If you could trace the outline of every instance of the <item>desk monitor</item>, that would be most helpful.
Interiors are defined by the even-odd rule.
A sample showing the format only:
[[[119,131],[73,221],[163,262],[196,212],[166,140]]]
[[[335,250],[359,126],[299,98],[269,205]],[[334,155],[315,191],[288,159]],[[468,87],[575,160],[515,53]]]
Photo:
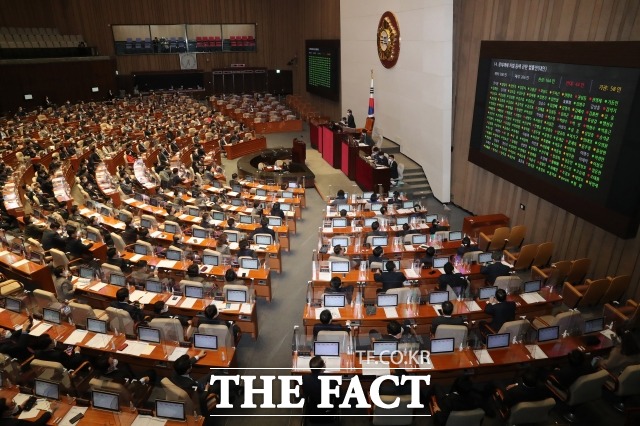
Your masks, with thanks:
[[[100,240],[100,238],[98,234],[94,232],[90,231],[87,231],[86,235],[86,239],[87,239],[94,242],[99,242]]]
[[[398,294],[378,294],[377,297],[377,306],[380,307],[396,307],[398,304]]]
[[[348,273],[350,270],[350,261],[331,261],[330,264],[330,272],[333,273]]]
[[[497,286],[490,286],[488,287],[481,287],[479,290],[479,297],[477,297],[481,300],[487,300],[491,298],[491,297],[495,297],[496,292],[498,288]]]
[[[451,353],[454,351],[454,347],[455,339],[453,338],[440,338],[438,339],[431,339],[431,346],[430,351],[431,355],[436,354]]]
[[[379,246],[384,247],[388,246],[388,237],[384,236],[373,236],[371,240],[371,247],[375,247]]]
[[[217,180],[214,180],[211,182],[211,186],[215,188],[222,188],[222,184],[221,182]]]
[[[187,214],[190,216],[200,217],[200,209],[196,207],[188,207],[187,210]]]
[[[60,310],[58,310],[47,308],[43,308],[43,320],[48,322],[57,324],[61,324],[61,314]]]
[[[94,270],[92,267],[86,266],[81,266],[79,272],[79,276],[80,278],[91,279],[94,277]]]
[[[405,224],[409,224],[409,217],[407,216],[396,217],[396,224],[397,226],[401,226]]]
[[[451,241],[458,241],[462,240],[462,232],[460,231],[450,231],[449,233],[448,240]]]
[[[134,253],[140,255],[147,255],[148,253],[148,249],[146,245],[140,244],[135,244],[134,247]]]
[[[365,218],[364,221],[364,226],[367,227],[372,227],[372,224],[378,220],[378,219],[374,217],[369,217],[371,218]]]
[[[138,327],[138,336],[140,341],[158,344],[161,343],[160,330],[156,328],[142,327]]]
[[[259,259],[249,258],[242,258],[239,263],[239,267],[244,269],[248,269],[257,270],[259,267]]]
[[[449,258],[447,257],[434,257],[433,260],[433,268],[442,268],[446,265],[445,264],[449,262]]]
[[[398,341],[373,341],[373,356],[391,356],[398,351]]]
[[[333,237],[331,240],[331,246],[334,247],[339,245],[344,248],[347,248],[349,245],[349,238],[347,237]]]
[[[267,234],[268,235],[255,235],[255,244],[262,246],[266,246],[274,244],[273,243],[273,241],[272,236]]]
[[[478,262],[479,264],[483,264],[490,263],[492,260],[492,254],[493,253],[489,252],[478,253]]]
[[[402,206],[403,209],[413,209],[414,207],[414,202],[410,200],[405,200],[407,201],[403,201]]]
[[[219,257],[218,255],[204,254],[203,257],[202,261],[204,265],[219,266]]]
[[[130,216],[123,212],[120,212],[118,215],[117,219],[122,222],[126,222],[129,218],[129,217]]]
[[[252,224],[253,222],[253,217],[250,215],[239,215],[239,223],[244,224]]]
[[[211,215],[212,219],[218,221],[223,221],[225,220],[225,216],[224,212],[217,211],[213,211]]]
[[[112,211],[110,208],[103,206],[100,209],[100,213],[102,216],[106,216],[110,217],[112,215]]]
[[[336,205],[336,211],[339,212],[343,210],[350,212],[351,210],[351,205],[347,204],[339,204],[341,205]]]
[[[257,189],[256,190],[256,196],[263,196],[261,197],[267,196],[267,191],[265,189],[261,189],[259,188]]]
[[[510,333],[503,333],[499,334],[493,334],[487,335],[487,348],[488,350],[508,347],[510,343]]]
[[[292,207],[290,203],[281,203],[280,205],[280,209],[284,212],[291,211],[292,209]]]
[[[87,318],[87,331],[90,331],[96,333],[107,334],[107,321],[93,318]]]
[[[584,334],[594,333],[602,331],[604,328],[604,317],[593,318],[595,319],[586,320],[584,323]]]
[[[93,408],[105,410],[119,412],[119,394],[115,393],[99,391],[94,390],[92,393],[92,404]]]
[[[400,261],[398,260],[393,260],[392,262],[394,263],[396,272],[400,270]],[[388,272],[386,268],[386,265],[387,261],[386,260],[382,262],[383,266],[382,271],[383,273]]]
[[[528,281],[523,284],[524,293],[532,293],[540,291],[541,287],[541,281],[539,280],[534,280],[532,281]]]
[[[431,215],[427,215],[425,220],[426,220],[427,223],[431,224],[433,220],[438,220],[438,216],[437,214],[433,214]]]
[[[238,243],[239,238],[239,234],[236,232],[223,232],[227,235],[227,239],[229,243]]]
[[[184,290],[184,296],[199,299],[203,299],[204,297],[204,291],[203,287],[197,286],[185,285]]]
[[[231,201],[231,205],[234,206],[242,206],[242,200],[238,198],[233,198]]]
[[[152,226],[152,222],[148,219],[141,219],[140,222],[140,227],[150,229]]]
[[[537,338],[538,342],[545,342],[553,340],[557,340],[559,337],[559,326],[552,326],[548,327],[544,327],[537,330]]]
[[[143,202],[144,198],[143,194],[139,193],[135,193],[134,196],[134,198],[136,201]],[[85,204],[86,206],[86,203]]]
[[[226,291],[226,302],[245,303],[247,302],[247,291],[245,290],[238,290],[230,289]]]
[[[372,212],[379,212],[383,205],[382,203],[371,203],[371,208],[370,208]]]
[[[315,341],[314,344],[314,356],[318,356],[339,357],[340,355],[340,342],[331,342],[321,341],[323,342]]]
[[[196,228],[192,228],[192,236],[193,238],[206,239],[208,235],[207,231],[206,229]]]
[[[292,191],[282,191],[281,197],[284,198],[294,198],[294,195]]]
[[[126,283],[126,279],[125,275],[119,273],[115,273],[115,272],[110,274],[109,281],[110,284],[121,287],[124,287]]]
[[[232,191],[235,192],[241,193],[242,191],[242,186],[239,184],[236,184],[232,185]]]
[[[198,349],[207,350],[218,350],[217,337],[218,336],[205,334],[198,333],[193,334],[193,340],[194,348]]]
[[[145,283],[145,290],[148,292],[157,293],[161,293],[163,292],[163,288],[162,284],[159,280],[151,279],[147,279]]]
[[[39,264],[44,264],[44,257],[45,257],[44,253],[36,250],[31,250],[29,253],[29,260],[32,262]]]
[[[151,197],[149,200],[149,204],[154,207],[158,207],[159,205],[160,200],[159,199],[155,197]]]
[[[13,312],[20,313],[21,311],[21,300],[8,297],[5,298],[5,303],[4,305],[5,309],[9,310]]]
[[[347,218],[339,217],[341,218],[333,218],[332,221],[332,227],[335,228],[342,228],[347,227],[348,223],[348,222]]]
[[[373,191],[367,191],[362,193],[362,199],[366,200],[370,200],[374,193]]]
[[[449,300],[449,292],[447,291],[435,291],[430,293],[429,294],[429,304],[441,304]]]
[[[155,415],[160,418],[171,420],[182,421],[186,421],[185,404],[184,402],[170,401],[157,399],[155,402]]]
[[[39,379],[35,379],[34,392],[35,396],[50,399],[57,400],[60,398],[60,394],[59,383],[51,381]]]
[[[180,250],[168,249],[166,253],[166,259],[168,260],[177,261],[181,261],[182,259],[182,253]]]
[[[412,234],[411,237],[411,243],[414,245],[418,245],[427,244],[427,235],[425,234]]]
[[[164,228],[164,232],[171,234],[175,234],[179,233],[179,231],[178,227],[174,224],[166,224],[165,222]]]
[[[282,226],[283,223],[282,218],[275,216],[271,216],[269,217],[268,218],[268,226]]]
[[[290,181],[289,183],[288,181],[288,188],[294,189],[299,187],[298,186],[297,182]]]
[[[329,294],[323,294],[323,306],[327,308],[332,307],[346,307],[346,294]]]
[[[38,219],[41,219],[43,217],[40,209],[32,209],[32,217],[34,217]]]
[[[85,207],[90,210],[94,210],[94,209],[96,206],[93,201],[89,200],[88,200],[86,201],[85,202]],[[138,199],[136,194],[136,200],[140,201],[143,201],[142,196],[143,195],[140,195],[141,199],[139,200]]]
[[[22,241],[18,238],[14,238],[14,239],[11,244],[11,252],[18,255],[21,255],[26,252],[25,247]]]

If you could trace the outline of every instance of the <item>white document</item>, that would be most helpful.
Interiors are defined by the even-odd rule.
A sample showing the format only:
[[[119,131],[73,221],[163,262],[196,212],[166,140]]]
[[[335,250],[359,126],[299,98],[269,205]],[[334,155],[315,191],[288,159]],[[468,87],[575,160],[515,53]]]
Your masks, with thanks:
[[[174,267],[177,262],[178,261],[175,261],[163,259],[157,264],[157,268],[165,268],[170,269]]]
[[[14,396],[13,400],[17,405],[21,405],[25,403],[31,396],[31,395],[23,393],[19,393]]]
[[[167,420],[157,418],[152,416],[142,415],[138,415],[131,425],[132,426],[163,426],[166,424]]]
[[[137,262],[141,259],[142,259],[144,255],[139,254],[135,254],[135,255],[130,258],[129,257],[129,262],[133,263]]]
[[[493,364],[494,362],[488,351],[484,349],[480,350],[474,350],[474,353],[476,357],[480,364]]]
[[[326,281],[326,282],[330,281],[332,277],[330,272],[319,272],[318,275],[318,280],[322,281]]]
[[[87,278],[78,278],[75,283],[75,285],[79,288],[84,288],[90,284],[91,283],[91,279]]]
[[[389,364],[385,362],[373,361],[364,361],[361,363],[362,371],[362,375],[374,375],[376,376],[389,375],[390,371]]]
[[[520,295],[521,299],[526,303],[529,304],[538,303],[542,303],[546,302],[546,300],[536,292],[532,293],[525,293]]]
[[[1,251],[0,252],[0,257],[4,256],[10,253],[9,251],[5,250]]]
[[[239,244],[236,242],[233,242],[229,243],[229,246],[230,250],[238,250],[239,248]]]
[[[40,409],[39,409],[34,406],[31,410],[21,412],[18,418],[21,419],[31,419],[37,417],[40,412]]]
[[[537,345],[526,345],[526,347],[530,354],[533,359],[544,359],[548,358],[548,357],[544,351]]]
[[[198,299],[191,297],[186,297],[180,306],[182,308],[192,308]]]
[[[29,263],[29,260],[25,259],[23,259],[19,261],[11,265],[11,266],[16,267],[16,268],[21,266],[27,263]]]
[[[403,269],[402,272],[404,273],[405,277],[411,279],[415,279],[419,278],[420,275],[416,273],[413,269]]]
[[[85,330],[74,330],[67,338],[64,342],[64,344],[71,345],[75,345],[83,341],[86,336],[88,332]]]
[[[341,369],[341,357],[337,356],[326,356],[322,358],[325,362],[325,370],[328,371],[337,371]]]
[[[239,311],[240,314],[251,314],[252,312],[252,305],[249,303],[243,303]]]
[[[123,201],[128,204],[134,203],[136,202],[135,198],[128,198]]]
[[[437,316],[441,316],[442,306],[441,304],[434,304],[432,305],[431,305],[435,312]]]
[[[134,290],[129,296],[129,300],[132,302],[137,301],[146,295],[146,292],[144,291],[138,290]]]
[[[478,305],[476,301],[466,301],[465,303],[468,310],[472,312],[480,311],[481,309],[479,305]]]
[[[84,414],[87,411],[88,407],[84,407],[74,406],[70,408],[70,409],[67,413],[59,423],[58,425],[61,426],[73,426],[78,424],[79,423],[71,424],[69,420],[76,416],[76,415],[80,413]]]
[[[415,249],[413,245],[409,244],[405,244],[404,246],[404,250],[407,251],[412,252],[410,251],[415,251]]]
[[[310,370],[309,362],[310,362],[311,357],[309,356],[298,356],[294,367],[295,370],[301,370],[305,371],[306,370]]]
[[[101,349],[106,347],[110,344],[112,340],[112,336],[106,334],[96,333],[86,344],[86,346],[93,348]]]
[[[39,325],[31,329],[32,330],[28,333],[31,335],[36,337],[41,335],[51,328],[53,326],[50,324],[44,323],[40,323]]]
[[[177,347],[176,346],[170,356],[169,354],[168,361],[172,362],[176,360],[181,356],[187,353],[189,349],[190,348]]]
[[[144,296],[140,297],[138,300],[140,304],[148,304],[156,297],[156,293],[150,292],[145,292]]]
[[[399,316],[396,307],[384,307],[383,309],[386,317],[389,318],[398,318]]]
[[[108,285],[109,284],[105,283],[99,282],[101,283],[94,284],[94,285],[90,287],[90,290],[95,291],[99,291]]]
[[[171,296],[165,303],[166,305],[171,306],[175,306],[179,303],[182,298],[181,296]]]

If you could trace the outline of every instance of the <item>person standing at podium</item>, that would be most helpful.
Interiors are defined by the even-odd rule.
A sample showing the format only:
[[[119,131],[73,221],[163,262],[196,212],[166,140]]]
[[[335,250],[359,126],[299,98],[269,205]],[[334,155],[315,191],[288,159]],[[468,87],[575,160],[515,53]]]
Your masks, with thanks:
[[[352,111],[353,110],[349,109],[347,111],[347,126],[350,128],[356,128],[355,119],[352,113]]]

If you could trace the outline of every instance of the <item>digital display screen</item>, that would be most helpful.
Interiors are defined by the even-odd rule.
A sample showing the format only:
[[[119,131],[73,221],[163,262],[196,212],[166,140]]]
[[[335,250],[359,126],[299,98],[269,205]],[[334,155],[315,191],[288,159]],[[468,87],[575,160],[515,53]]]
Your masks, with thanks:
[[[398,351],[398,341],[374,341],[373,344],[373,352],[374,356],[391,356]]]
[[[194,298],[201,299],[204,297],[203,287],[186,285],[184,288],[185,296],[188,297]]]
[[[306,56],[306,88],[307,92],[335,101],[339,101],[340,89],[340,40],[306,40],[305,44]]]
[[[246,303],[247,299],[247,292],[244,290],[233,290],[229,289],[228,291],[227,289],[226,296],[227,302]]]
[[[377,296],[377,306],[380,307],[394,307],[398,305],[398,294],[380,294],[378,295]]]
[[[87,330],[93,332],[97,333],[106,334],[107,332],[107,322],[105,321],[91,318],[87,318]]]
[[[317,356],[336,356],[336,357],[340,355],[340,346],[339,342],[314,342],[314,355]]]
[[[346,298],[344,294],[325,294],[323,295],[324,307],[345,307],[346,303]]]
[[[443,338],[439,339],[431,339],[431,348],[430,350],[431,354],[449,353],[453,352],[455,339],[453,338]]]
[[[196,349],[200,349],[207,350],[205,349],[213,350],[217,350],[217,336],[213,335],[202,334],[194,333],[194,346]]]

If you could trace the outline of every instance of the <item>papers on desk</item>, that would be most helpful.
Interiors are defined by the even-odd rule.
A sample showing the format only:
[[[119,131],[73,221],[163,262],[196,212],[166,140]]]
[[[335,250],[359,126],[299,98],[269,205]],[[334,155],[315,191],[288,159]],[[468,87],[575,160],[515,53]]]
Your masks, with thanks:
[[[100,349],[107,347],[112,341],[112,336],[106,334],[96,333],[86,344],[87,348],[88,347]]]
[[[384,307],[383,309],[386,317],[389,318],[398,318],[399,316],[396,307]]]
[[[266,201],[267,199],[267,197],[265,196],[255,196],[253,197],[255,200],[262,201]]]
[[[142,342],[130,340],[126,341],[127,346],[122,350],[117,352],[120,353],[134,356],[147,355],[151,354],[155,348],[155,345],[149,344]]]
[[[18,405],[21,405],[25,403],[31,396],[30,394],[22,393],[18,393],[13,397],[13,401]]]
[[[23,259],[11,265],[13,267],[17,268],[25,264],[29,263],[29,260],[25,259]]]
[[[168,361],[172,362],[175,361],[181,356],[187,353],[189,349],[190,348],[177,347],[176,346],[170,356],[168,357]]]
[[[180,302],[181,298],[181,296],[173,296],[166,301],[165,300],[165,304],[169,306],[175,306]]]
[[[520,295],[521,299],[526,303],[528,304],[539,303],[543,303],[547,301],[541,296],[541,295],[536,292],[532,292],[534,293],[525,293]]]
[[[175,261],[163,259],[158,263],[156,267],[159,268],[163,268],[170,269],[174,267],[176,265],[177,261]]]
[[[233,242],[229,243],[229,246],[230,250],[238,250],[239,248],[239,244],[236,242]]]
[[[138,415],[131,425],[132,426],[164,426],[167,421],[162,419],[157,418],[152,416],[144,415]]]
[[[180,306],[182,308],[192,308],[198,299],[191,297],[186,297]]]
[[[442,309],[442,305],[440,304],[435,304],[431,305],[435,312],[437,316],[441,316]]]
[[[156,297],[156,293],[150,292],[142,292],[145,294],[137,300],[141,304],[148,304]]]
[[[144,291],[139,290],[135,290],[129,295],[129,299],[131,302],[138,301],[138,300],[146,295],[146,292]]]
[[[85,215],[91,212],[91,210],[87,208],[83,208],[78,212],[82,215]]]
[[[185,199],[186,203],[193,203],[197,200],[194,198],[188,198],[186,201]]]
[[[74,330],[67,338],[64,342],[64,344],[71,345],[75,345],[83,341],[86,336],[88,332],[85,330]]]
[[[150,234],[150,235],[152,238],[156,238],[163,234],[163,232],[158,230],[155,231]]]
[[[361,363],[362,371],[362,375],[374,375],[376,376],[389,375],[390,373],[389,363],[376,361],[368,361],[366,360]]]
[[[600,332],[603,335],[611,340],[612,340],[616,337],[616,333],[613,331],[607,328],[606,328]]]
[[[240,308],[239,313],[242,314],[251,314],[252,312],[252,305],[249,303],[243,303]]]
[[[403,269],[402,271],[404,274],[406,278],[412,279],[416,279],[420,277],[420,275],[416,273],[413,269]]]
[[[237,277],[245,277],[249,275],[249,269],[242,268],[238,268],[237,273]]]
[[[331,280],[331,273],[329,272],[318,272],[318,280],[323,281],[327,281],[327,282]]]
[[[123,201],[128,204],[134,203],[136,202],[135,198],[128,198]]]
[[[405,244],[404,246],[404,250],[410,252],[415,251],[415,249],[413,245],[409,244]]]
[[[465,304],[468,310],[472,312],[480,311],[481,309],[479,305],[478,305],[476,301],[465,301]]]
[[[105,283],[99,282],[101,283],[94,284],[94,285],[90,287],[90,290],[95,291],[99,291],[108,285],[109,284]]]
[[[341,368],[341,357],[337,356],[327,356],[322,358],[325,362],[325,370],[328,371],[339,371]]]
[[[9,251],[5,250],[1,251],[0,252],[0,257],[4,256],[10,253]]]
[[[333,319],[337,319],[341,318],[340,311],[339,313],[339,308],[333,307],[332,308],[326,307],[320,307],[322,308],[315,309],[315,317],[318,321],[320,319],[320,315],[322,311],[327,310],[329,310]]]
[[[124,222],[117,222],[112,224],[111,223],[111,227],[115,228],[116,229],[123,230],[127,227],[126,226]]]
[[[78,278],[75,283],[75,285],[79,288],[84,288],[90,284],[91,283],[91,279],[87,278]]]
[[[444,268],[436,268],[441,274],[445,274]],[[460,273],[460,272],[454,265],[454,269],[453,273],[455,274]],[[422,247],[421,245],[420,247]]]
[[[526,347],[530,354],[533,359],[544,359],[548,358],[548,357],[542,349],[537,345],[526,345]]]
[[[295,363],[294,368],[296,370],[310,370],[309,361],[310,363],[311,357],[309,356],[298,356]]]
[[[474,350],[474,353],[476,357],[480,364],[493,364],[494,362],[488,351],[485,349],[481,349],[483,350]]]
[[[78,424],[79,423],[71,424],[69,420],[76,416],[76,415],[80,413],[84,414],[87,411],[88,407],[85,407],[73,406],[62,419],[59,423],[58,425],[61,426],[73,426]]]
[[[139,254],[135,254],[135,255],[130,258],[129,257],[129,262],[134,263],[138,262],[139,260],[143,258],[143,255]]]
[[[40,324],[30,330],[29,334],[33,336],[40,336],[52,327],[52,325],[50,324],[44,323],[40,323]]]
[[[226,303],[222,310],[225,311],[239,311],[241,306],[241,304],[239,303]]]
[[[37,417],[40,412],[40,409],[35,406],[30,410],[26,411],[22,411],[19,416],[18,419],[31,419]]]

